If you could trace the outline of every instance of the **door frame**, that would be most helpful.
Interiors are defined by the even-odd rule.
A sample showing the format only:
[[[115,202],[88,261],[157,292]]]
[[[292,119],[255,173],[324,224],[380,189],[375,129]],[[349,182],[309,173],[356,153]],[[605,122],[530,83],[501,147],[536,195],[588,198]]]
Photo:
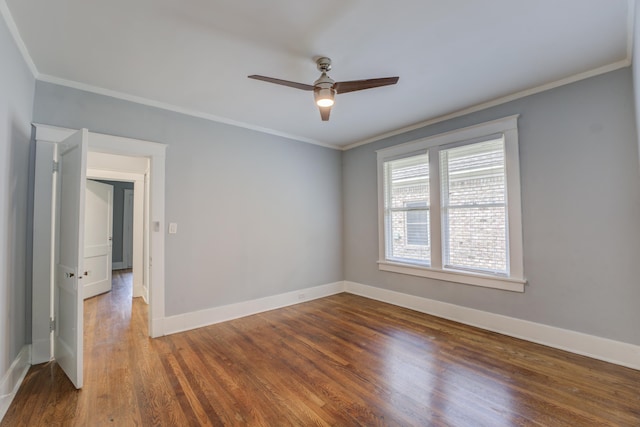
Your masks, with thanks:
[[[148,293],[150,272],[149,267],[148,245],[144,243],[149,241],[149,227],[150,221],[148,205],[149,191],[144,183],[148,181],[149,171],[148,165],[144,170],[134,167],[129,168],[125,166],[118,170],[113,170],[95,167],[88,167],[87,174],[88,178],[112,181],[129,182],[134,183],[134,190],[124,190],[133,192],[134,196],[133,208],[134,214],[133,221],[132,246],[133,250],[132,259],[133,289],[133,297],[143,297],[145,302],[149,303]]]
[[[34,223],[39,225],[38,233],[34,232],[33,248],[32,321],[32,364],[47,362],[51,359],[51,342],[50,323],[52,300],[52,260],[54,260],[55,230],[55,202],[52,192],[54,181],[52,173],[56,144],[78,130],[34,123],[36,144],[36,164],[34,180]],[[166,144],[89,132],[89,151],[127,156],[148,158],[150,163],[149,179],[144,186],[149,188],[149,211],[150,229],[148,242],[149,278],[149,299],[148,332],[150,337],[158,337],[164,335],[163,325],[165,314],[165,274],[164,270],[165,248],[165,172]]]
[[[133,206],[134,190],[128,189],[123,189],[123,216],[122,239],[122,250],[123,262],[126,268],[131,268],[133,265],[133,242],[133,228],[135,215]],[[131,232],[127,232],[129,228],[131,228]]]

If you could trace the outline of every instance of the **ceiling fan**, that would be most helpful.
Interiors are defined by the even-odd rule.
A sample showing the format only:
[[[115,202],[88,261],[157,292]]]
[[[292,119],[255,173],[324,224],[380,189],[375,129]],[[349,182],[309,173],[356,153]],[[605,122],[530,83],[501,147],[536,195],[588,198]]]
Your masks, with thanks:
[[[248,78],[259,80],[303,90],[314,92],[315,101],[320,111],[321,117],[323,121],[328,121],[331,108],[334,104],[334,98],[336,94],[345,93],[395,84],[399,81],[399,77],[391,77],[359,80],[340,82],[336,82],[327,75],[327,72],[331,70],[331,59],[327,57],[321,57],[316,60],[318,70],[323,74],[311,85],[279,79],[258,75],[250,75]]]

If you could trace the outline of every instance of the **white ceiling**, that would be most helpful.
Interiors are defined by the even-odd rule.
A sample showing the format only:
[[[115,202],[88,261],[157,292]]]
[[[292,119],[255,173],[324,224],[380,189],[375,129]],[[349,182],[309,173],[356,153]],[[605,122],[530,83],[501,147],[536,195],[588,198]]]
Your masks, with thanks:
[[[60,83],[306,141],[340,147],[356,144],[476,105],[585,73],[590,74],[629,65],[633,0],[324,0],[320,1],[283,0],[6,0],[8,9],[40,80]],[[400,75],[398,85],[338,95],[329,122],[322,122],[311,93],[246,78],[253,73],[310,84],[319,76],[313,58],[317,56],[330,56],[334,64],[329,76],[339,81]]]

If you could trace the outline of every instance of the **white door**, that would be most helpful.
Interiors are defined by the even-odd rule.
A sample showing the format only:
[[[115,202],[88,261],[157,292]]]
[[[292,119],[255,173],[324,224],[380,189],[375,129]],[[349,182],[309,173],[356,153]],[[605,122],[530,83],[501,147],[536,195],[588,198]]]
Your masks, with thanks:
[[[55,331],[54,338],[54,357],[76,388],[81,388],[83,381],[83,309],[82,286],[78,284],[82,278],[78,273],[83,272],[84,224],[84,201],[86,178],[86,163],[88,131],[84,129],[77,132],[59,144],[57,202],[59,227],[56,236],[56,247],[57,251],[54,296]]]
[[[113,195],[113,186],[88,179],[86,182],[84,226],[84,264],[83,291],[84,299],[107,292],[111,291],[112,266]]]

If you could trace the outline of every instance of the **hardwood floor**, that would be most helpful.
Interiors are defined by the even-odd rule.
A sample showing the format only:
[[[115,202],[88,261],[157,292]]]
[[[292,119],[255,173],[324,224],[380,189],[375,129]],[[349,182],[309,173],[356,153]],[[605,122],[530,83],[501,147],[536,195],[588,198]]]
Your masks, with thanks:
[[[131,302],[130,274],[114,275],[114,291],[85,301],[85,387],[77,392],[54,362],[32,367],[1,425],[157,426],[257,425],[274,426],[340,425],[453,426],[640,426],[640,371],[620,367],[348,294],[342,294],[154,340],[146,337],[146,307],[138,298]]]

